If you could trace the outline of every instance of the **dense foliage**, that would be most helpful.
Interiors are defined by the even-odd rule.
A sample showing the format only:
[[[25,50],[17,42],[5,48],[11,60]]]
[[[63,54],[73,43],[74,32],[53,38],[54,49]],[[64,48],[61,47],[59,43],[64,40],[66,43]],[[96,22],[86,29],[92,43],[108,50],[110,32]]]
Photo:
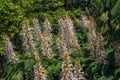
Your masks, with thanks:
[[[75,66],[77,62],[79,69],[81,65],[84,79],[89,80],[120,80],[120,36],[119,38],[120,32],[120,0],[0,0],[0,80],[30,80],[35,79],[35,74],[34,70],[39,67],[42,67],[40,71],[38,70],[41,74],[45,74],[42,78],[46,77],[49,80],[58,80],[62,79],[64,73],[63,68],[62,70],[63,63],[66,59],[70,59],[71,63]],[[70,26],[73,24],[75,31],[69,31],[69,29],[65,29],[63,36],[67,36],[63,42],[65,42],[68,49],[69,56],[65,54],[67,54],[65,47],[58,42],[57,43],[58,38],[62,42],[61,35],[62,37],[62,32],[61,26],[63,27],[65,24]],[[96,33],[95,36],[90,36],[93,37],[98,36],[94,43],[89,41],[93,39],[89,39],[90,35],[94,35],[89,32],[93,29],[93,33]],[[38,35],[39,37],[42,36],[39,40],[35,35],[37,32],[38,24],[42,32],[38,31],[43,35]],[[77,39],[80,49],[76,50],[77,47],[73,45],[76,39]],[[96,51],[97,49],[102,50],[105,54],[103,55]],[[44,49],[48,49],[46,48],[51,48],[51,54],[48,54],[49,50],[45,52]],[[97,56],[91,55],[92,50]],[[53,38],[47,39],[49,34]],[[12,57],[8,56],[9,53],[9,56],[12,52]],[[71,37],[68,37],[68,32]],[[96,50],[93,50],[92,45]],[[71,34],[74,33],[75,37]],[[93,44],[99,44],[99,46]],[[103,56],[101,60],[101,55]],[[46,80],[42,79],[38,78],[41,80]],[[102,38],[102,40],[98,40]],[[100,43],[96,43],[97,41]],[[47,25],[52,24],[49,26]],[[102,49],[101,48],[102,45]]]

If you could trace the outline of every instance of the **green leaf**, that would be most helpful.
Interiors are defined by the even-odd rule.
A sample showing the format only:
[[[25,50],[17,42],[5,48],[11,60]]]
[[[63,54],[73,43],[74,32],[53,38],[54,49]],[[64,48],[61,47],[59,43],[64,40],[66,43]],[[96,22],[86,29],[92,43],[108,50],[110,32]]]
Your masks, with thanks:
[[[111,76],[110,75],[109,80],[114,80],[114,78],[115,77]]]
[[[106,5],[106,7],[110,7],[110,0],[107,0]]]
[[[116,78],[120,78],[120,69],[116,69],[114,73],[114,74]]]
[[[97,66],[96,62],[92,62],[87,69],[87,71],[91,70],[92,73],[94,73],[97,67]]]
[[[113,35],[114,39],[116,40],[120,40],[120,36],[119,38],[120,33],[120,29],[117,29]]]
[[[19,70],[17,73],[12,76],[11,80],[24,80],[23,76],[23,72]]]
[[[94,73],[96,72],[97,66],[95,66],[91,68],[91,72]]]
[[[101,76],[101,77],[96,80],[109,80],[107,77],[103,76]]]
[[[56,69],[58,72],[61,68],[62,62],[58,62],[55,68],[56,68]]]
[[[0,80],[5,80],[5,78],[1,78]]]
[[[31,69],[33,66],[35,62],[33,62],[35,61],[31,59],[27,59],[24,63],[24,69],[26,70],[27,69]]]
[[[84,63],[85,62],[90,61],[90,58],[85,58],[81,57],[80,60],[80,62]]]
[[[4,65],[4,68],[5,72],[4,70],[5,78],[8,78],[10,76],[13,69],[13,67],[6,65]]]
[[[53,71],[51,66],[50,65],[47,69],[50,75],[51,74],[52,74]]]
[[[120,0],[117,0],[116,4],[111,11],[111,15],[114,17],[120,15]]]
[[[107,55],[108,54],[114,51],[112,50],[114,49],[110,48],[106,50]]]

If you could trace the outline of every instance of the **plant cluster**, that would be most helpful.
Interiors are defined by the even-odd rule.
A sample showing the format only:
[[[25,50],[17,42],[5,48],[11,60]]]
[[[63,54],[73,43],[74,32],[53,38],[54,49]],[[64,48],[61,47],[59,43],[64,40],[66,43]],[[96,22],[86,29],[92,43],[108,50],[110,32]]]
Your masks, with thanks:
[[[18,1],[10,0],[1,0],[0,3],[0,80],[119,80],[120,78],[120,36],[119,38],[120,32],[120,10],[119,12],[120,6],[120,0],[68,0],[27,0],[22,0]]]

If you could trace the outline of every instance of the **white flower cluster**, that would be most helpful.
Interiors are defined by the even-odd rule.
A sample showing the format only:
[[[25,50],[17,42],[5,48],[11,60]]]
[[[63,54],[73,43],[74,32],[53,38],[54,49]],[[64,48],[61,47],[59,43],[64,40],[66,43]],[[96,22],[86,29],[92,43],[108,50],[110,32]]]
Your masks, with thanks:
[[[29,57],[32,56],[32,55],[36,49],[35,46],[32,33],[31,32],[31,28],[30,28],[28,20],[26,20],[23,24],[22,29],[23,37],[22,35],[23,45],[25,48],[24,50],[29,52],[28,53]]]
[[[35,56],[36,64],[33,66],[34,70],[34,80],[47,80],[47,74],[46,76],[47,72],[43,67],[40,61],[40,59],[38,55],[36,53]]]
[[[33,21],[33,25],[35,30],[35,35],[37,39],[38,42],[40,43],[42,51],[42,54],[48,58],[50,59],[54,56],[50,53],[52,53],[51,47],[51,43],[50,45],[52,38],[51,30],[52,31],[50,23],[47,18],[45,19],[44,24],[45,29],[42,33],[39,25],[39,23],[38,19],[35,19],[34,17]]]
[[[15,63],[16,63],[17,59],[16,55],[14,51],[11,43],[8,36],[5,34],[3,34],[3,41],[4,49],[6,56],[8,60],[9,61]]]
[[[72,53],[71,49],[73,48],[78,49],[80,49],[80,47],[77,41],[77,39],[74,32],[74,27],[72,22],[69,16],[67,14],[65,18],[66,19],[59,18],[58,21],[60,27],[59,29],[57,41],[57,44],[60,51],[60,56],[61,56],[63,60],[62,67],[62,76],[61,80],[81,80],[81,79],[85,80],[84,75],[83,77],[81,73],[83,73],[78,71],[82,71],[78,69],[80,68],[78,67],[80,67],[81,70],[81,68],[80,63],[79,66],[77,66],[75,64],[75,69],[71,62],[70,55]],[[80,75],[79,77],[76,75]]]
[[[67,15],[66,14],[65,19],[62,18],[58,19],[58,23],[60,27],[59,30],[59,34],[58,32],[59,40],[60,38],[65,44],[66,42],[66,46],[70,54],[71,54],[72,50],[72,49],[79,50],[80,48],[79,44],[78,43],[77,39],[75,35],[75,32],[73,24],[70,17]],[[59,46],[58,47],[60,50]],[[61,39],[61,38],[62,38],[63,39]]]
[[[107,63],[105,57],[106,59],[105,51],[103,43],[104,43],[102,35],[100,33],[96,34],[95,28],[96,24],[94,18],[90,17],[88,19],[85,15],[81,14],[81,18],[82,26],[87,28],[88,30],[88,38],[90,46],[90,50],[91,50],[90,56],[93,58],[96,58],[97,61],[101,63],[106,64]]]

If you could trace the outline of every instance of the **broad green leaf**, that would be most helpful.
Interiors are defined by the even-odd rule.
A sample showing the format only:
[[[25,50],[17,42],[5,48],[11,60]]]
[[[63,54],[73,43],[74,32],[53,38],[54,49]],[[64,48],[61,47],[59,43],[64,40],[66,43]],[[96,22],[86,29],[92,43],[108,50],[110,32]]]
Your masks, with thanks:
[[[105,76],[101,76],[101,77],[96,80],[110,80]]]
[[[114,51],[113,50],[112,48],[108,48],[106,51],[106,54],[108,54]]]
[[[56,66],[56,70],[60,70],[62,63],[63,62],[58,62]]]
[[[31,69],[33,66],[35,62],[33,62],[35,61],[31,59],[27,59],[24,63],[24,69],[26,70],[27,69]]]
[[[12,76],[11,80],[24,80],[23,76],[23,72],[19,70],[19,71]]]
[[[115,75],[118,73],[120,73],[120,69],[116,69],[118,70],[115,70]]]
[[[111,11],[111,15],[115,17],[116,16],[120,15],[120,0],[117,0],[116,4]]]
[[[50,65],[47,69],[50,75],[51,73],[52,75],[53,70],[51,66]]]

